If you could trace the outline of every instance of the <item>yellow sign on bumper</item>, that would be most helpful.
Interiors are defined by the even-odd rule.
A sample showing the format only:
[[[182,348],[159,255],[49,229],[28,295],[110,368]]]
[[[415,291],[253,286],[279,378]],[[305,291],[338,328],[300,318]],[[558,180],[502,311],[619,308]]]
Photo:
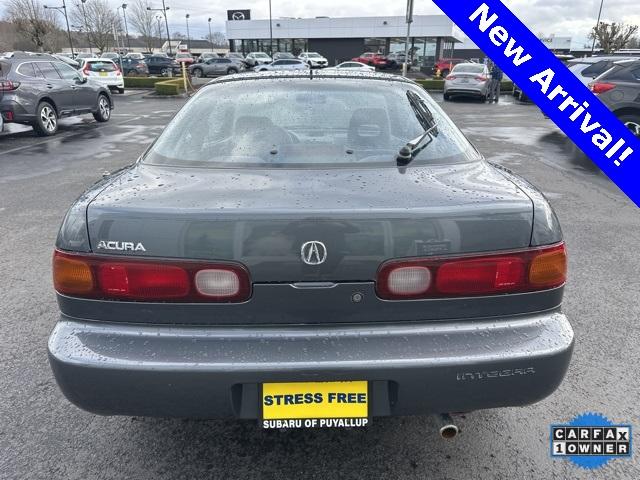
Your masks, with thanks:
[[[262,428],[339,427],[361,427],[369,424],[369,394],[367,381],[345,381],[343,382],[303,382],[281,383],[265,383],[262,387]]]

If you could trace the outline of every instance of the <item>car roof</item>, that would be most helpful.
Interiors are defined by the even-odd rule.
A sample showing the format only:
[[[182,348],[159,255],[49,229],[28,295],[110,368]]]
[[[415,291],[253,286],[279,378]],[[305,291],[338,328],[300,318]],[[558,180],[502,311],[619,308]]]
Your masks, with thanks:
[[[622,56],[619,55],[615,56],[596,56],[581,58],[576,58],[568,61],[569,64],[592,64],[597,63],[601,61],[617,61],[632,60],[636,60],[640,59],[640,57],[634,56]]]
[[[398,75],[370,71],[364,72],[356,71],[346,72],[334,71],[325,72],[321,70],[316,72],[312,70],[282,71],[271,71],[255,73],[251,70],[247,73],[229,75],[211,80],[205,85],[212,85],[246,80],[261,81],[277,79],[302,79],[306,78],[311,79],[316,78],[333,79],[350,79],[356,82],[366,81],[370,80],[375,81],[383,81],[408,84],[417,85],[414,81]]]
[[[83,58],[80,60],[83,60],[85,62],[108,62],[115,63],[112,59],[108,58],[100,57],[91,57],[87,58]]]

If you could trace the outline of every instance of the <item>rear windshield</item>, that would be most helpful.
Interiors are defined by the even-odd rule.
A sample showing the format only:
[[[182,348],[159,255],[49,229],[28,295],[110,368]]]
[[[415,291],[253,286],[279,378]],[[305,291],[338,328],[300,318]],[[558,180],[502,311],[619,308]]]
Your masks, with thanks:
[[[457,64],[451,72],[460,73],[484,73],[484,65],[466,64]]]
[[[408,99],[408,90],[417,94],[434,116],[439,132],[436,138],[414,158],[413,163],[456,163],[477,160],[477,155],[466,139],[431,98],[421,89],[409,83],[369,80],[365,85],[361,79],[316,79],[303,78],[251,80],[227,82],[204,88],[178,113],[147,153],[143,161],[150,164],[180,166],[236,167],[240,166],[264,168],[292,167],[296,168],[313,167],[395,166],[398,152],[407,142],[420,136],[424,129]]]
[[[7,62],[1,61],[0,62],[0,76],[4,78],[7,76],[10,71],[11,67],[11,64]]]
[[[116,67],[114,63],[110,62],[96,61],[87,62],[88,70],[92,72],[111,72],[116,70]]]

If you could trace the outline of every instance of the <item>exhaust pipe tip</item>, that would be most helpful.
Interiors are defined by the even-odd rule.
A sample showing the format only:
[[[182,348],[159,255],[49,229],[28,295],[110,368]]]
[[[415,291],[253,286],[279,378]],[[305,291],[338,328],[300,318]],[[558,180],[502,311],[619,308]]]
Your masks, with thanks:
[[[444,439],[452,439],[456,437],[459,432],[459,428],[453,421],[449,414],[441,414],[439,417],[440,422],[440,426],[439,430],[440,436]]]
[[[444,439],[452,439],[458,435],[459,431],[459,430],[457,426],[452,424],[448,424],[440,428],[439,432],[441,437]]]

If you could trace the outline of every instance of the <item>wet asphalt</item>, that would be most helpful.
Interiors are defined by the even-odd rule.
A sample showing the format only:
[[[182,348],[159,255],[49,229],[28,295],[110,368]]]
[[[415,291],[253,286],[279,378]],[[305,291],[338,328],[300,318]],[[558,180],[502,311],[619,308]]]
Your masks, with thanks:
[[[588,471],[549,457],[549,424],[566,422],[580,412],[597,411],[620,423],[631,422],[639,429],[640,372],[638,252],[640,248],[640,216],[637,208],[532,105],[516,104],[506,97],[498,106],[463,100],[441,104],[488,159],[506,166],[538,186],[549,197],[560,218],[570,253],[570,278],[563,308],[573,324],[577,340],[573,360],[564,383],[552,396],[533,406],[477,412],[456,418],[462,433],[451,442],[439,439],[432,417],[376,418],[368,430],[260,431],[253,421],[202,421],[98,416],[81,411],[66,401],[55,385],[46,356],[46,341],[58,315],[50,278],[50,259],[58,226],[69,204],[101,175],[133,162],[184,102],[180,99],[147,99],[139,92],[116,97],[116,108],[110,123],[97,125],[91,117],[63,120],[59,135],[46,139],[35,137],[30,129],[12,126],[0,136],[0,479],[77,479],[330,478],[423,478],[438,479],[595,478],[640,479],[640,464],[637,453],[632,460],[614,460],[598,471]]]

